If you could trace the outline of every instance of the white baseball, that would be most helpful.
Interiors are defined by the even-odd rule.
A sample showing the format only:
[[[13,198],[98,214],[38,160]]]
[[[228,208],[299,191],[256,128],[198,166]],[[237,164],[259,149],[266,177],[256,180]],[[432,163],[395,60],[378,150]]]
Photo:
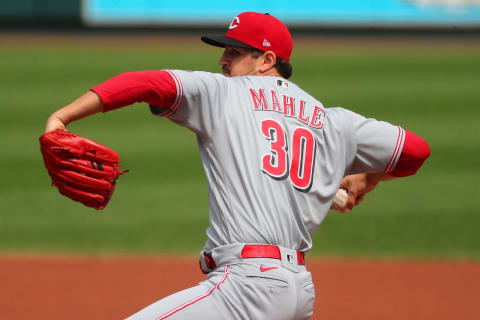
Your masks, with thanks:
[[[348,193],[346,189],[338,189],[335,196],[334,203],[335,206],[340,209],[344,209],[346,205],[348,196]]]

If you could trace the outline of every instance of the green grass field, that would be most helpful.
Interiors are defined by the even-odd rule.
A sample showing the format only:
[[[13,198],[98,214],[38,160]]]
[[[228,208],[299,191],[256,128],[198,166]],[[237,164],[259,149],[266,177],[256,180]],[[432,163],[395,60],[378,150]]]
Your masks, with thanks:
[[[0,89],[2,100],[0,111],[1,154],[0,163],[0,251],[6,253],[45,253],[130,254],[197,253],[203,246],[208,219],[207,189],[194,134],[163,119],[151,116],[146,105],[139,104],[72,124],[70,130],[92,138],[117,150],[123,164],[132,171],[121,178],[109,206],[101,212],[89,209],[62,196],[52,187],[40,155],[38,141],[48,115],[103,80],[125,71],[171,68],[217,71],[220,51],[186,39],[182,42],[155,40],[155,44],[140,40],[129,42],[129,37],[105,41],[76,36],[73,40],[9,37],[0,41]],[[455,41],[343,41],[313,39],[297,43],[293,56],[294,73],[292,80],[309,91],[327,106],[342,106],[368,116],[398,124],[417,133],[428,141],[432,150],[432,156],[416,176],[384,183],[351,214],[330,213],[315,236],[313,253],[318,255],[399,258],[480,259],[480,202],[476,186],[479,177],[480,136],[478,132],[480,117],[480,45]]]

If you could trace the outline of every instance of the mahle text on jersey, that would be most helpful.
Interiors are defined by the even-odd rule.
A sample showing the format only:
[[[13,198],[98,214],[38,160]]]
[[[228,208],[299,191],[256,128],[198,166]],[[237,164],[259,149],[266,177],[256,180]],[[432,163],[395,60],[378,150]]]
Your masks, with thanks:
[[[279,98],[276,90],[271,89],[270,93],[266,93],[264,89],[260,88],[256,90],[252,88],[249,88],[252,100],[252,106],[254,111],[271,111],[283,114],[285,116],[295,118],[299,121],[313,128],[322,129],[323,125],[323,120],[325,116],[325,109],[320,106],[316,106],[309,112],[307,112],[306,101],[299,99],[298,103],[294,97],[283,94]]]

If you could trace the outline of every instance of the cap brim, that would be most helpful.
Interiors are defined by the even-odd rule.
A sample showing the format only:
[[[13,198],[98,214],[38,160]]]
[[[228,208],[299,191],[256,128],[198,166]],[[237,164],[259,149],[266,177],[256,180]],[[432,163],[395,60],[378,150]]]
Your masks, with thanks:
[[[227,37],[223,35],[219,35],[217,36],[202,36],[201,39],[204,42],[210,45],[211,45],[224,48],[227,45],[244,48],[253,48],[255,47],[246,44],[237,40]]]

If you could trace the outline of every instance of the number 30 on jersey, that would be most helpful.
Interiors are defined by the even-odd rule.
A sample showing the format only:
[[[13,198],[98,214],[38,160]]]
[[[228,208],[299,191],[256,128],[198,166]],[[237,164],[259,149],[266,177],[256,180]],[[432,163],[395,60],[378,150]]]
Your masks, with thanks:
[[[298,126],[293,132],[292,136],[288,139],[281,124],[274,120],[270,119],[262,120],[261,127],[262,133],[266,139],[270,141],[270,153],[266,154],[262,157],[262,171],[277,180],[281,180],[285,179],[289,176],[292,184],[298,190],[304,192],[308,192],[312,186],[314,169],[314,162],[316,150],[315,138],[310,130]],[[288,143],[290,139],[292,148],[288,149]]]

